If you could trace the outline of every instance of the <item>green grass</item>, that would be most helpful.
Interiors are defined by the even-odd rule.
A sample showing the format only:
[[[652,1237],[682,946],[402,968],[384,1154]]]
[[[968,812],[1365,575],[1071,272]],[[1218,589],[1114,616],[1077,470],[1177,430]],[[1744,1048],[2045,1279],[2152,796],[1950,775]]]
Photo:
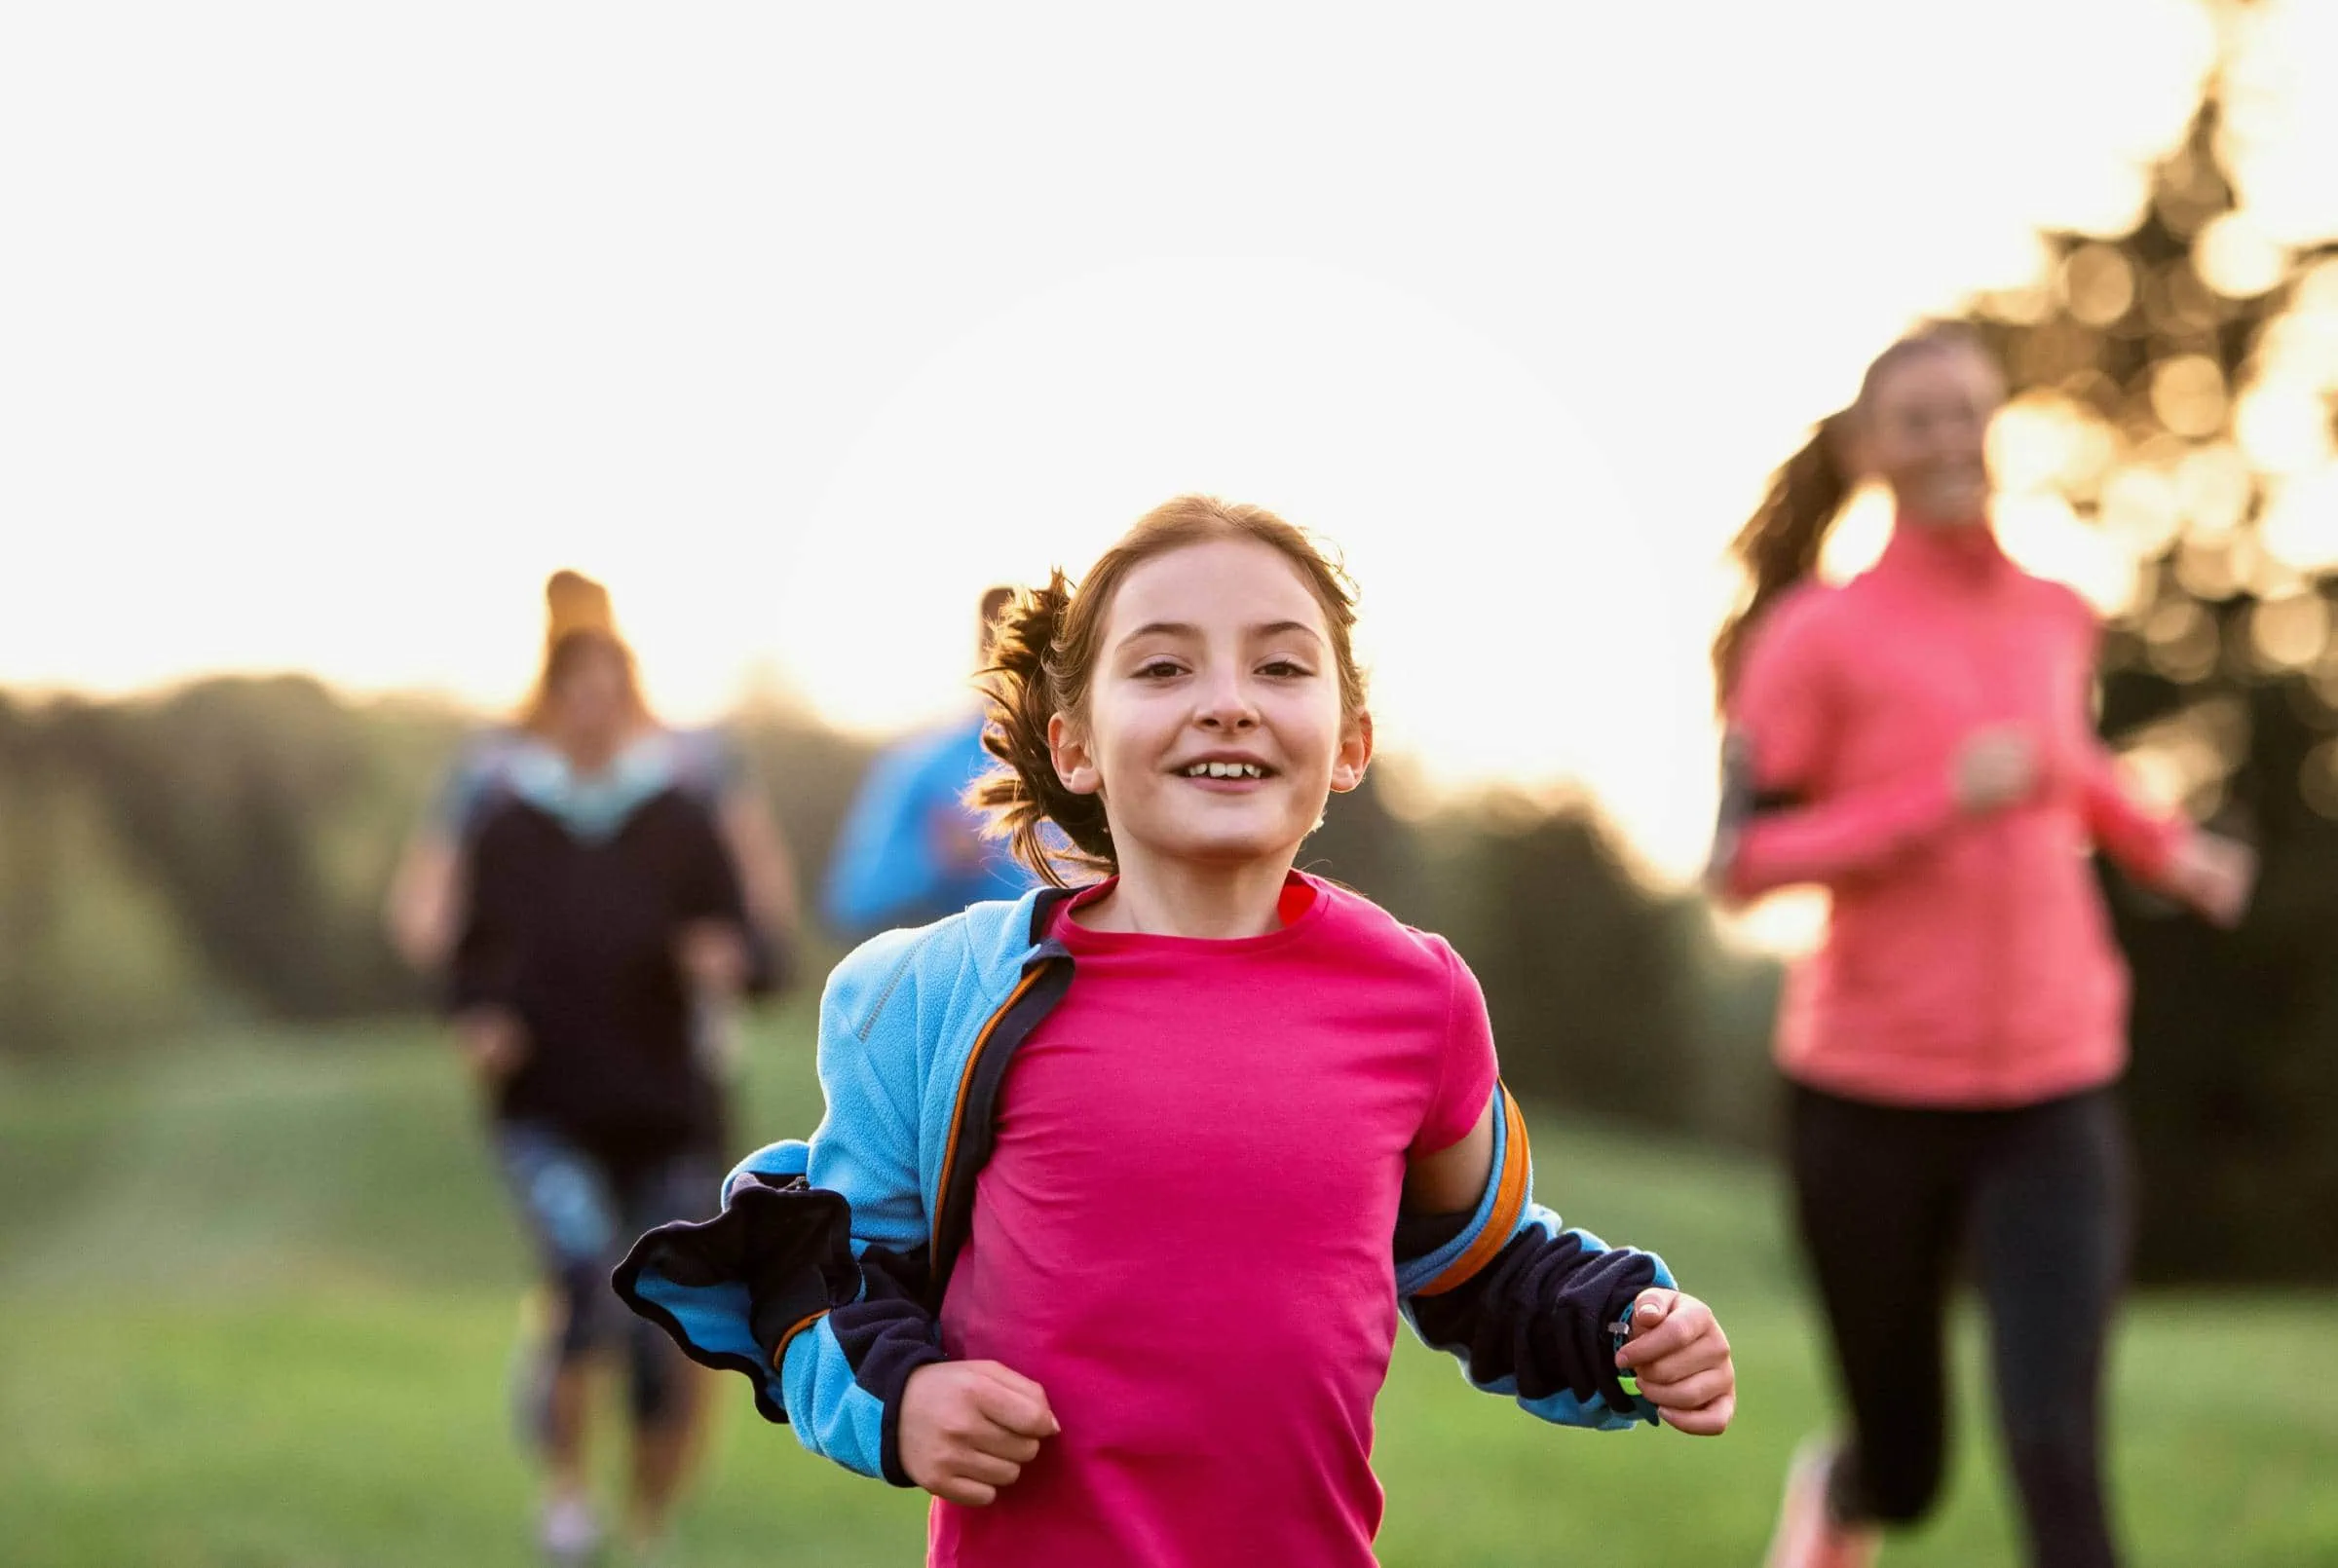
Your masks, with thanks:
[[[523,1247],[496,1189],[473,1110],[434,1036],[421,1027],[203,1044],[85,1072],[0,1072],[0,1553],[10,1565],[525,1564],[531,1482],[509,1435],[504,1382],[525,1279]],[[1820,1361],[1770,1176],[1761,1166],[1560,1122],[1541,1126],[1536,1148],[1546,1198],[1604,1234],[1655,1244],[1724,1317],[1741,1360],[1740,1426],[1721,1441],[1557,1432],[1464,1388],[1448,1363],[1403,1341],[1379,1413],[1378,1466],[1390,1496],[1383,1560],[1416,1567],[1574,1560],[1748,1564],[1758,1560],[1780,1474],[1795,1439],[1827,1419]],[[2145,1299],[2129,1314],[2116,1358],[2114,1464],[2126,1537],[2136,1564],[2338,1563],[2338,1307],[2322,1299],[2234,1296]],[[918,1498],[834,1471],[754,1417],[735,1380],[727,1380],[723,1432],[684,1530],[691,1564],[900,1564],[920,1560],[924,1513]],[[1977,1373],[1978,1327],[1965,1325],[1959,1454],[1941,1516],[1886,1555],[1895,1566],[2017,1561]],[[758,1038],[746,1129],[756,1137],[808,1130],[817,1109],[801,1016],[786,1017]],[[1597,1518],[1598,1548],[1574,1533]]]

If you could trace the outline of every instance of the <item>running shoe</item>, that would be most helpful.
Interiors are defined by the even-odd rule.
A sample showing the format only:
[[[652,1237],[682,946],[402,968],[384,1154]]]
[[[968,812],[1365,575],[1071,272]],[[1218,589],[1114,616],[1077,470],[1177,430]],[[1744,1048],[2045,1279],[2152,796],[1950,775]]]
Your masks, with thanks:
[[[1872,1568],[1880,1546],[1880,1532],[1873,1527],[1845,1525],[1834,1518],[1829,1501],[1829,1480],[1836,1450],[1831,1440],[1811,1437],[1799,1447],[1791,1466],[1777,1526],[1765,1559],[1766,1568]]]
[[[548,1568],[586,1568],[598,1560],[603,1534],[587,1501],[574,1495],[556,1497],[547,1502],[540,1520],[539,1544]]]

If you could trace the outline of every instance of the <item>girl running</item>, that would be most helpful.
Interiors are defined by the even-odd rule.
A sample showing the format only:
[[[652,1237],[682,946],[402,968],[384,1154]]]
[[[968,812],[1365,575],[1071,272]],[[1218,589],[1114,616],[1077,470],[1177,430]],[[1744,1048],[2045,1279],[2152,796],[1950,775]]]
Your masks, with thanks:
[[[1721,896],[1739,902],[1791,883],[1820,883],[1832,895],[1825,945],[1791,976],[1778,1035],[1798,1221],[1829,1325],[1850,1423],[1843,1441],[1808,1445],[1792,1474],[1770,1560],[1778,1568],[1843,1568],[1871,1561],[1881,1527],[1919,1520],[1936,1498],[1944,1454],[1942,1311],[1959,1247],[1970,1243],[1991,1320],[1999,1411],[2035,1563],[2084,1568],[2115,1561],[2100,1476],[2098,1415],[2103,1348],[2125,1263],[2129,1178],[2113,1085],[2124,1064],[2127,980],[2085,850],[2099,846],[2137,877],[2227,924],[2240,916],[2252,876],[2246,850],[2143,809],[2124,792],[2089,720],[2098,627],[2076,594],[2017,570],[1992,536],[1984,437],[2004,391],[1995,367],[1969,334],[1939,327],[1899,342],[1868,368],[1858,400],[1788,464],[1734,547],[1754,582],[1750,603],[1721,632],[1715,653],[1727,727],[1725,801],[1712,875]],[[1858,475],[1886,481],[1899,507],[1895,532],[1878,566],[1840,588],[1808,581],[1827,531]]]
[[[1720,1328],[1649,1253],[1606,1246],[1533,1203],[1524,1117],[1502,1089],[1480,989],[1451,947],[1292,865],[1331,795],[1358,786],[1374,746],[1345,579],[1305,536],[1269,512],[1188,496],[1147,515],[1075,588],[1060,576],[1006,610],[988,681],[999,770],[976,794],[1046,888],[867,943],[830,978],[819,1028],[827,1115],[811,1140],[768,1147],[733,1173],[721,1217],[646,1236],[618,1274],[619,1290],[702,1361],[749,1374],[764,1413],[848,1468],[930,1491],[929,1559],[936,1564],[1368,1565],[1382,1499],[1369,1466],[1373,1412],[1401,1309],[1425,1340],[1463,1358],[1470,1381],[1554,1422],[1613,1429],[1659,1419],[1691,1434],[1720,1433],[1734,1410],[1734,1372]]]

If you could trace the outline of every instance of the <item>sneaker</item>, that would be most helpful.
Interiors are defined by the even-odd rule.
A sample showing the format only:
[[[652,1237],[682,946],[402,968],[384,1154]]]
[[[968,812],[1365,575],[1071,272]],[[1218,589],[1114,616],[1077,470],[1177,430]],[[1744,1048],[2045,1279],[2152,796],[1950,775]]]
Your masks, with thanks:
[[[1851,1526],[1835,1521],[1829,1501],[1829,1475],[1836,1451],[1832,1442],[1815,1438],[1804,1441],[1791,1462],[1777,1526],[1765,1559],[1766,1568],[1872,1568],[1880,1546],[1880,1531],[1870,1526]]]
[[[582,1497],[566,1496],[552,1499],[546,1505],[540,1522],[539,1543],[547,1563],[556,1568],[584,1568],[597,1559],[603,1535],[588,1504]]]

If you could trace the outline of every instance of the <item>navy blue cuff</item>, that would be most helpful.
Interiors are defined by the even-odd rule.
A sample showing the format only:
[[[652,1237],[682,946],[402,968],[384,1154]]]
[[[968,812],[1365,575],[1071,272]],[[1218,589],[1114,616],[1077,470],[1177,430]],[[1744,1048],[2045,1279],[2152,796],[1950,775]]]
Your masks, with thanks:
[[[1603,1249],[1573,1229],[1552,1237],[1531,1226],[1512,1239],[1483,1271],[1449,1293],[1413,1299],[1414,1322],[1426,1343],[1463,1356],[1473,1381],[1488,1387],[1508,1379],[1522,1400],[1532,1401],[1565,1391],[1585,1401],[1598,1395],[1615,1411],[1640,1412],[1647,1407],[1624,1387],[1614,1358],[1617,1346],[1612,1326],[1641,1290],[1658,1281],[1654,1256],[1629,1248]]]
[[[630,1309],[660,1326],[692,1360],[714,1368],[739,1371],[753,1382],[759,1410],[772,1422],[785,1423],[787,1415],[766,1375],[785,1338],[841,1300],[848,1302],[861,1284],[848,1243],[849,1207],[839,1194],[808,1186],[798,1178],[785,1183],[740,1183],[726,1210],[708,1220],[668,1222],[640,1237],[612,1276],[612,1287]],[[736,1300],[743,1287],[744,1312]]]

